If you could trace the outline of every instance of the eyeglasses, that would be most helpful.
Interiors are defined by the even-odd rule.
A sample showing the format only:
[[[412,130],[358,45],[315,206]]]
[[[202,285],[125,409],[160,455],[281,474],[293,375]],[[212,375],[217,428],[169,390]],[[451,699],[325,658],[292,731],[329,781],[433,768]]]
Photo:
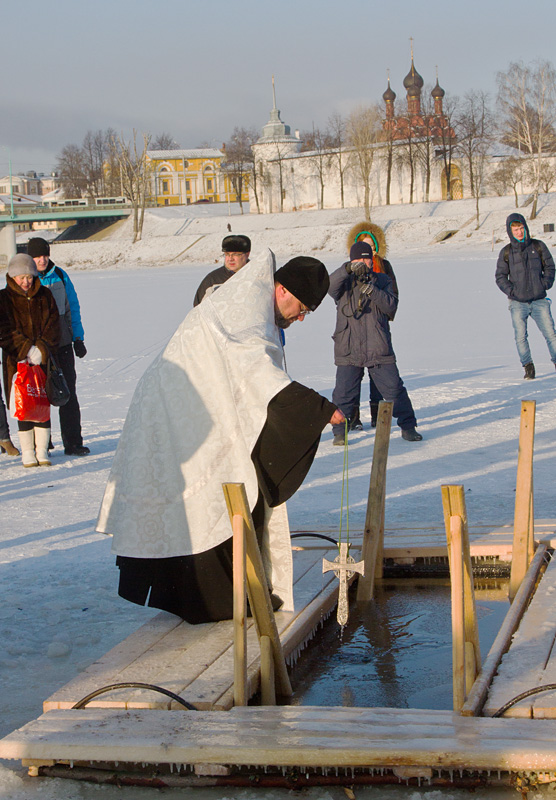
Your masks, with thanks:
[[[310,312],[312,311],[299,301],[301,309],[297,317],[301,316],[305,316],[313,312]]]

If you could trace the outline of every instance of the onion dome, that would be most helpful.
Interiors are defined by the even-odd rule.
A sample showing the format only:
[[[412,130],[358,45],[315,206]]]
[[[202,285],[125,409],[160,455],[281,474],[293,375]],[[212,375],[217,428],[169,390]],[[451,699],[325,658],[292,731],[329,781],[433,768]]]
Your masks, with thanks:
[[[383,94],[382,96],[385,102],[394,102],[396,98],[396,94],[391,88],[390,84],[390,80],[388,77],[388,86],[386,90]]]
[[[437,78],[435,86],[431,92],[431,96],[436,99],[441,99],[445,96],[445,92],[440,86],[438,82],[438,78]]]
[[[404,79],[403,84],[409,94],[409,89],[415,87],[417,88],[417,92],[411,94],[414,96],[419,93],[424,84],[424,80],[415,69],[414,64],[412,58],[411,66],[410,70],[408,74]]]

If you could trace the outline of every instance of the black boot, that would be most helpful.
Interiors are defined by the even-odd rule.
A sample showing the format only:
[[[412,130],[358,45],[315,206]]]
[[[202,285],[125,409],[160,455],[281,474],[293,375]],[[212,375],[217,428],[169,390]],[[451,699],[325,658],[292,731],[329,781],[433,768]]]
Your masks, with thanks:
[[[379,404],[371,402],[370,404],[371,418],[371,426],[372,428],[376,428],[377,424],[377,420]]]
[[[530,380],[535,378],[535,369],[534,365],[531,361],[529,364],[525,365],[524,369],[525,371],[524,375],[524,379]]]
[[[409,429],[402,429],[401,435],[404,440],[413,442],[417,441],[421,441],[423,438],[421,434],[417,432],[415,428],[411,428]]]
[[[348,430],[353,431],[358,431],[364,429],[360,417],[360,407],[356,406],[354,409],[352,414],[349,420]]]

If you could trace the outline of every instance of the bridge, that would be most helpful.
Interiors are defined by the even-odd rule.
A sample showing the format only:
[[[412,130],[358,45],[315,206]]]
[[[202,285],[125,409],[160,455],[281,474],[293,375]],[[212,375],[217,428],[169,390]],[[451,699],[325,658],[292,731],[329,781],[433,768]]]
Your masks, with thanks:
[[[67,221],[90,220],[119,217],[123,218],[129,216],[132,210],[131,206],[115,205],[107,206],[86,205],[88,206],[80,206],[59,208],[39,207],[12,214],[8,211],[0,213],[0,225],[17,222],[30,223],[40,221]]]

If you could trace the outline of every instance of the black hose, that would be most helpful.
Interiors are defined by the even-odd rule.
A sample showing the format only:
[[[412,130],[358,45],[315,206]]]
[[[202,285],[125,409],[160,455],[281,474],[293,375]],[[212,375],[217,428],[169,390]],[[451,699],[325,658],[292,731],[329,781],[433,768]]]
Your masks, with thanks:
[[[552,683],[525,691],[513,698],[495,712],[492,716],[493,718],[500,717],[510,708],[523,699],[536,694],[547,691],[556,691],[556,684]]]
[[[162,687],[146,683],[134,682],[123,682],[109,685],[96,690],[80,700],[71,708],[76,709],[80,709],[85,707],[91,700],[100,695],[116,689],[131,688],[147,689],[164,694],[180,704],[189,710],[197,710],[195,707],[176,694]]]
[[[322,539],[332,543],[336,546],[338,546],[338,542],[332,538],[323,534],[306,532],[308,533],[301,533],[291,534],[291,539],[309,537],[313,537]]]

